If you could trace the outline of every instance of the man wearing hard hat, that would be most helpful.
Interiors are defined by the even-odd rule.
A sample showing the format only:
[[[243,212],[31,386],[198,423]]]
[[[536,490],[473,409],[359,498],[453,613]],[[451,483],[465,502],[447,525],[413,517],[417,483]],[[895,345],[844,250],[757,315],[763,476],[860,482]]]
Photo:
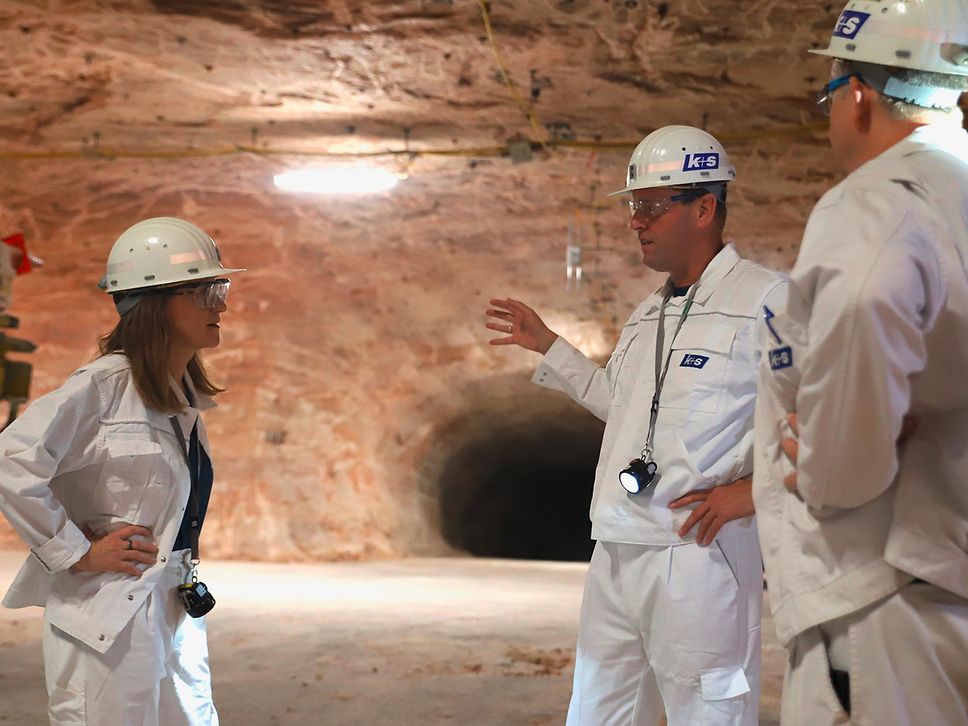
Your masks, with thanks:
[[[756,364],[760,344],[755,318],[764,305],[779,306],[786,297],[782,277],[738,256],[733,246],[723,244],[727,185],[736,173],[720,143],[705,131],[685,126],[669,126],[653,132],[638,145],[630,160],[626,187],[615,194],[631,195],[629,226],[639,239],[643,263],[669,277],[628,319],[609,362],[603,369],[546,327],[534,311],[515,299],[492,300],[487,327],[507,334],[492,344],[514,344],[545,355],[533,379],[539,385],[564,392],[606,422],[590,511],[595,545],[584,592],[568,726],[659,725],[665,716],[670,726],[736,726],[757,724],[762,571],[750,491]]]
[[[836,158],[848,176],[819,200],[810,217],[792,277],[787,312],[767,311],[768,353],[763,359],[757,408],[754,494],[776,628],[789,653],[782,708],[783,724],[968,724],[968,313],[968,140],[957,103],[968,84],[968,3],[964,0],[854,0],[841,12],[827,49],[816,52],[833,58],[831,77],[818,98],[830,116],[829,138]]]

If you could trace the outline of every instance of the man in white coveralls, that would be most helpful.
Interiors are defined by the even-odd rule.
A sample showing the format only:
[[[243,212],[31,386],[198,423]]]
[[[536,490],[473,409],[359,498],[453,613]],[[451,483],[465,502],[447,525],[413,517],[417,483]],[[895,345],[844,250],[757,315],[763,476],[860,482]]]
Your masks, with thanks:
[[[769,341],[760,374],[754,490],[771,603],[779,636],[789,651],[782,710],[784,724],[968,725],[968,314],[968,141],[957,104],[968,83],[968,2],[964,0],[854,0],[841,13],[827,49],[817,52],[835,59],[820,102],[830,110],[829,138],[835,157],[849,176],[823,196],[812,212],[792,276],[787,312],[766,312]],[[902,430],[907,415],[915,424],[912,433]]]
[[[507,334],[492,344],[514,344],[545,355],[532,380],[539,385],[564,392],[606,422],[591,507],[592,535],[597,542],[590,564],[581,611],[573,691],[567,719],[568,726],[652,726],[666,717],[670,726],[741,726],[757,724],[762,570],[751,498],[752,432],[759,339],[755,318],[764,305],[780,305],[786,296],[782,277],[738,256],[732,245],[724,245],[726,186],[736,175],[720,143],[706,132],[688,126],[669,126],[653,132],[638,145],[630,160],[626,187],[615,193],[631,195],[629,226],[639,239],[644,264],[669,275],[665,284],[634,310],[605,369],[548,329],[533,310],[516,300],[492,300],[487,327]]]

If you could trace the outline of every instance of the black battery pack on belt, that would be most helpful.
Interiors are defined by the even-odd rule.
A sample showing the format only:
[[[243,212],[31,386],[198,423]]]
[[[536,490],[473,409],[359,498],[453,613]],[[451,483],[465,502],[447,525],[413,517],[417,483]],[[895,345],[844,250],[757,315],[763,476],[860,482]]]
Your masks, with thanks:
[[[216,602],[213,596],[204,583],[195,581],[178,586],[177,590],[179,598],[184,606],[187,613],[193,618],[202,617],[214,607]]]

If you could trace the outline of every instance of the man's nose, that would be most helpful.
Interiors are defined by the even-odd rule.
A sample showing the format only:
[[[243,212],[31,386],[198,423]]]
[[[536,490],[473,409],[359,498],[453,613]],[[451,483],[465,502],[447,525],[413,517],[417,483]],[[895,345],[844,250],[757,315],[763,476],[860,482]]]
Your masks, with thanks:
[[[628,227],[633,231],[637,231],[646,228],[648,225],[648,221],[645,216],[634,211],[629,218]]]

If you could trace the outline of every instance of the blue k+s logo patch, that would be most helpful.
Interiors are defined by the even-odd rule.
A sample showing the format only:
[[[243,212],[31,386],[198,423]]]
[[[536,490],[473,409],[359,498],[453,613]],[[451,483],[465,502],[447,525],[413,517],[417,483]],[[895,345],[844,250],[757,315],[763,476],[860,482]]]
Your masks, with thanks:
[[[704,152],[706,153],[685,154],[684,163],[682,169],[684,171],[695,171],[719,168],[719,154],[716,152]]]
[[[710,359],[705,356],[693,354],[686,354],[683,358],[680,367],[688,367],[702,369],[708,361]]]
[[[850,39],[854,39],[871,14],[857,11],[844,10],[838,20],[833,33],[835,37]]]
[[[786,346],[781,348],[773,349],[769,351],[769,358],[771,369],[776,370],[792,367],[793,363],[793,358],[791,346]]]

